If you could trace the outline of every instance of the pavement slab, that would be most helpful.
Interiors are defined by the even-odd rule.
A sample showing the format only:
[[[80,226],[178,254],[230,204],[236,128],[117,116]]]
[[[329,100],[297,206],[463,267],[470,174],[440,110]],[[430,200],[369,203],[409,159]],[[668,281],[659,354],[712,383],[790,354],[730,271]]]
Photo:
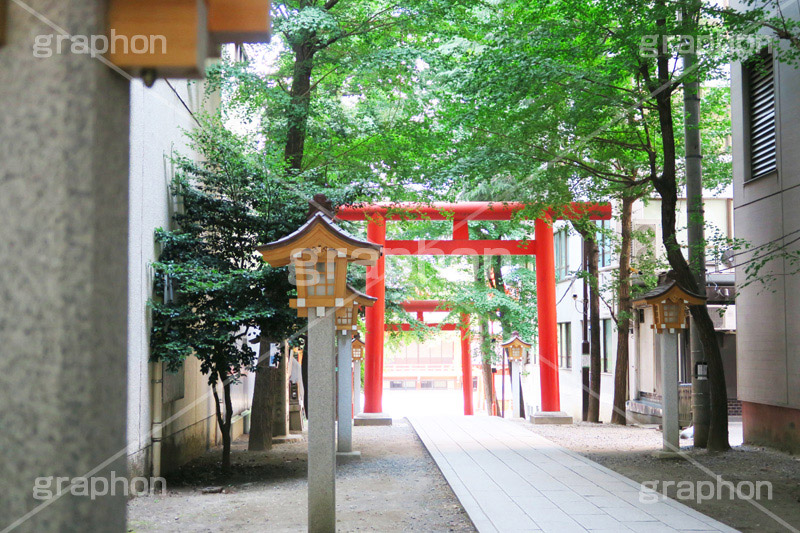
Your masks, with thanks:
[[[626,531],[669,532],[689,531],[734,532],[737,531],[680,503],[660,495],[657,502],[639,500],[640,485],[635,482],[516,424],[498,417],[437,415],[409,417],[409,420],[480,533],[492,532],[541,531],[575,532]]]

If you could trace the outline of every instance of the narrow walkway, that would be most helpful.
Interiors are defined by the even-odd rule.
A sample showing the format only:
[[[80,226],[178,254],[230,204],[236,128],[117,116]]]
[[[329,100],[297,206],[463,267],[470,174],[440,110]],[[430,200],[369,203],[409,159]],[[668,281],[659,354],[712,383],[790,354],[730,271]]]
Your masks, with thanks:
[[[683,531],[718,531],[731,532],[735,530],[676,501],[665,498],[653,503],[639,502],[640,485],[627,478],[562,447],[512,422],[494,417],[432,416],[428,417],[411,417],[410,421],[480,533],[496,532],[500,533],[542,531],[563,533],[590,531],[594,533],[629,531],[653,533]]]

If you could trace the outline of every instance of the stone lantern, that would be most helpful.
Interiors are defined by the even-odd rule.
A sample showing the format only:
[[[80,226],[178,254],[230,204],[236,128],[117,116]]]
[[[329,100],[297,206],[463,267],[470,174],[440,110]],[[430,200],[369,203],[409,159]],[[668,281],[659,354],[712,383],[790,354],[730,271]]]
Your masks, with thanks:
[[[274,267],[290,266],[297,289],[297,298],[290,301],[290,306],[297,309],[299,316],[308,316],[309,366],[308,506],[308,527],[311,532],[329,532],[336,530],[335,499],[336,440],[335,340],[336,316],[344,308],[356,309],[359,301],[368,306],[364,295],[347,287],[347,265],[351,262],[372,267],[382,254],[382,246],[359,239],[343,231],[322,212],[312,211],[307,222],[295,232],[281,239],[258,248],[265,261]],[[316,205],[325,199],[319,195],[315,199]],[[351,347],[347,346],[347,359],[349,363]]]
[[[511,338],[500,346],[506,351],[511,369],[511,380],[513,416],[518,418],[523,417],[521,387],[521,369],[525,363],[527,351],[533,346],[519,338],[519,333],[514,331]]]
[[[649,307],[653,309],[653,327],[659,336],[661,345],[662,402],[663,449],[656,456],[665,458],[674,457],[680,452],[679,430],[678,359],[679,361],[678,333],[686,329],[688,324],[687,307],[691,305],[703,305],[706,298],[683,289],[676,281],[671,280],[646,293],[633,302],[634,307],[639,309]]]
[[[365,353],[365,346],[364,342],[360,340],[360,336],[358,333],[354,335],[352,342],[352,361],[360,363],[364,361]]]
[[[356,416],[362,412],[361,397],[361,370],[365,357],[366,350],[365,343],[360,338],[357,332],[352,339],[353,382],[353,414]]]

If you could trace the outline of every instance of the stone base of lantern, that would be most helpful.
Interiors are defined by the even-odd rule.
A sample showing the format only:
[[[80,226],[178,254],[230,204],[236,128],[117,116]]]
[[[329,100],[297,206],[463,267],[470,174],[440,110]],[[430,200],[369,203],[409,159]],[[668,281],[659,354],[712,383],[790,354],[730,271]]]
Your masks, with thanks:
[[[551,412],[540,411],[529,415],[529,422],[536,424],[551,424],[566,425],[574,423],[572,417],[563,411]]]
[[[357,461],[361,459],[361,451],[352,451],[350,452],[337,452],[336,454],[337,464],[342,465],[340,464],[345,464],[353,461]]]
[[[354,417],[353,422],[355,426],[392,426],[392,417],[384,413],[360,413]]]
[[[653,453],[653,457],[660,459],[681,459],[684,457],[680,453],[672,451],[659,450]]]

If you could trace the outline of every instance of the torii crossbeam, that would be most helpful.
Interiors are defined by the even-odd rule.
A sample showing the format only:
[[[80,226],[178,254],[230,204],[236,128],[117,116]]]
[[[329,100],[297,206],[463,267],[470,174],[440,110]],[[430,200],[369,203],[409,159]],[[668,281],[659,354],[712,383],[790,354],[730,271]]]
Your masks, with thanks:
[[[373,267],[367,269],[367,294],[377,298],[375,305],[366,311],[365,413],[382,413],[385,312],[385,255],[536,255],[536,270],[539,355],[542,411],[555,412],[560,410],[560,401],[557,354],[557,336],[553,220],[584,218],[595,220],[607,220],[611,218],[611,204],[583,203],[572,203],[562,207],[535,210],[538,214],[534,224],[534,240],[470,240],[468,225],[470,221],[526,219],[525,211],[532,206],[518,202],[467,202],[463,203],[382,203],[357,206],[342,206],[337,213],[337,219],[353,221],[367,220],[367,240],[384,246],[384,254]],[[416,241],[386,240],[386,223],[390,220],[430,220],[453,221],[453,236],[451,240]]]

